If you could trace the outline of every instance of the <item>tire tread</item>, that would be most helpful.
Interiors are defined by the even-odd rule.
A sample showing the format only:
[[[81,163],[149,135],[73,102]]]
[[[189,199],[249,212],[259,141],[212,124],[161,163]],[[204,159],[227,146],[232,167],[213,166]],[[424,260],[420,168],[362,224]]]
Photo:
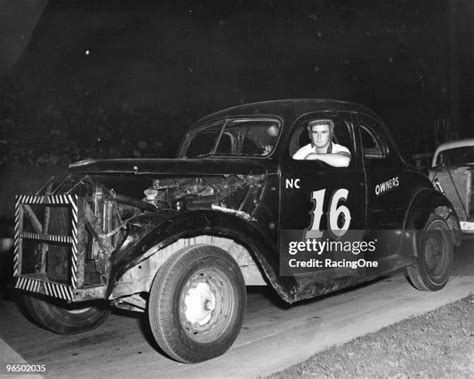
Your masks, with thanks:
[[[148,308],[150,326],[157,343],[164,352],[177,361],[185,363],[194,363],[206,360],[223,354],[230,346],[237,336],[241,326],[245,312],[246,297],[245,284],[240,269],[234,259],[222,249],[213,246],[201,245],[194,245],[182,249],[169,258],[158,271],[155,277],[150,294]],[[210,261],[214,259],[225,259],[234,272],[237,281],[236,285],[241,288],[240,313],[237,317],[236,329],[226,341],[222,347],[220,343],[202,344],[202,348],[197,351],[192,351],[183,344],[176,334],[185,332],[177,330],[175,325],[177,321],[169,315],[174,311],[170,307],[176,307],[175,301],[177,296],[176,288],[183,273],[189,267],[198,261],[202,262],[206,259]],[[169,306],[164,308],[164,303]]]

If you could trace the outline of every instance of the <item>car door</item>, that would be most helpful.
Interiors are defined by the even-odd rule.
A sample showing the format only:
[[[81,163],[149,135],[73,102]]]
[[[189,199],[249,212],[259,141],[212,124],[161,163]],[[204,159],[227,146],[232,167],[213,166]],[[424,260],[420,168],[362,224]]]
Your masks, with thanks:
[[[344,282],[358,281],[365,276],[365,270],[361,268],[333,267],[334,262],[343,262],[356,261],[367,253],[359,251],[360,245],[351,243],[364,241],[366,218],[366,185],[359,149],[356,142],[354,128],[355,120],[353,114],[346,112],[317,112],[301,116],[294,124],[288,143],[288,151],[281,159],[280,233],[279,238],[280,274],[294,276],[311,278],[308,282],[309,288],[316,282],[320,283],[319,290],[315,290],[314,286],[307,291],[321,292],[325,286],[338,287],[337,281]],[[335,125],[334,130],[335,134],[333,142],[347,147],[351,153],[350,166],[342,168],[332,167],[322,162],[309,160],[296,160],[292,158],[294,152],[309,142],[308,123],[318,119],[331,119]]]
[[[368,238],[377,239],[377,254],[381,268],[388,271],[397,265],[399,259],[398,252],[400,237],[405,213],[410,199],[409,184],[409,178],[403,173],[401,160],[384,128],[378,120],[363,114],[359,114],[358,118],[363,157],[364,170],[366,175],[367,185],[367,216]]]

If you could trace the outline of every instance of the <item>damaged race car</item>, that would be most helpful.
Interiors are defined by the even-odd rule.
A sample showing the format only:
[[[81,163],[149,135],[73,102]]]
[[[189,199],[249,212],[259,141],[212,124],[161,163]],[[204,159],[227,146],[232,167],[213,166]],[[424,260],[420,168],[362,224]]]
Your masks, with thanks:
[[[403,269],[410,282],[420,290],[439,290],[448,282],[453,256],[453,246],[459,242],[459,222],[452,204],[433,187],[427,177],[404,162],[381,119],[371,111],[359,105],[341,101],[301,99],[272,101],[242,105],[215,113],[200,120],[186,133],[176,159],[132,159],[86,160],[72,164],[63,177],[51,180],[34,194],[17,196],[15,214],[14,266],[15,286],[22,294],[22,302],[31,319],[44,328],[60,334],[78,333],[96,327],[106,319],[111,306],[142,312],[147,315],[155,341],[165,353],[179,362],[194,363],[217,357],[227,351],[239,334],[246,310],[246,286],[271,286],[284,301],[290,303],[318,296]],[[325,140],[325,153],[311,153]]]

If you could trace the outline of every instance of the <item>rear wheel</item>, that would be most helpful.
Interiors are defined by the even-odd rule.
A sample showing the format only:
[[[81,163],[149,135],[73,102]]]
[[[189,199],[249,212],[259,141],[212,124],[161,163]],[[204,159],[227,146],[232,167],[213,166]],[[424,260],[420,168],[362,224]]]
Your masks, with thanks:
[[[186,363],[200,362],[222,355],[233,343],[240,331],[246,307],[246,288],[240,269],[235,260],[223,250],[213,246],[200,245],[186,248],[172,256],[157,273],[150,292],[148,310],[150,325],[156,342],[169,356],[178,361]]]
[[[55,333],[64,335],[81,333],[95,328],[102,324],[107,318],[110,312],[109,309],[100,307],[95,304],[90,304],[78,306],[70,306],[60,303],[56,303],[49,299],[45,300],[29,295],[23,294],[20,306],[35,323],[42,327]]]
[[[451,231],[446,221],[442,218],[436,215],[432,214],[428,220],[424,229],[418,239],[418,253],[416,266],[407,267],[407,277],[414,287],[420,290],[431,291],[439,290],[445,286],[449,279],[453,260],[453,245],[450,236]]]

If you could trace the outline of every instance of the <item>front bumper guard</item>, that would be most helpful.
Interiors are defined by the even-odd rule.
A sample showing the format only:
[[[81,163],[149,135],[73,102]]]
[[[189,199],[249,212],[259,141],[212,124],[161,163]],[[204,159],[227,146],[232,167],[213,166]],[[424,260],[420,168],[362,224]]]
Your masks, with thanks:
[[[86,249],[79,237],[85,230],[86,207],[85,200],[75,195],[66,194],[64,195],[25,195],[17,196],[15,206],[14,257],[13,275],[14,279],[14,287],[19,290],[35,293],[71,302],[76,302],[97,299],[102,299],[106,298],[107,285],[84,286],[84,265]],[[47,259],[48,246],[52,244],[60,244],[68,255],[67,259],[67,277],[64,283],[50,279],[47,270]],[[70,215],[70,224],[66,234],[49,234],[48,230],[54,208],[67,208]],[[34,269],[25,270],[25,254],[37,254],[42,256],[36,260]],[[26,251],[23,246],[27,243],[35,245],[35,251]],[[41,222],[37,215],[39,206],[44,218]],[[25,230],[27,223],[29,230]],[[32,207],[36,207],[36,211]]]

